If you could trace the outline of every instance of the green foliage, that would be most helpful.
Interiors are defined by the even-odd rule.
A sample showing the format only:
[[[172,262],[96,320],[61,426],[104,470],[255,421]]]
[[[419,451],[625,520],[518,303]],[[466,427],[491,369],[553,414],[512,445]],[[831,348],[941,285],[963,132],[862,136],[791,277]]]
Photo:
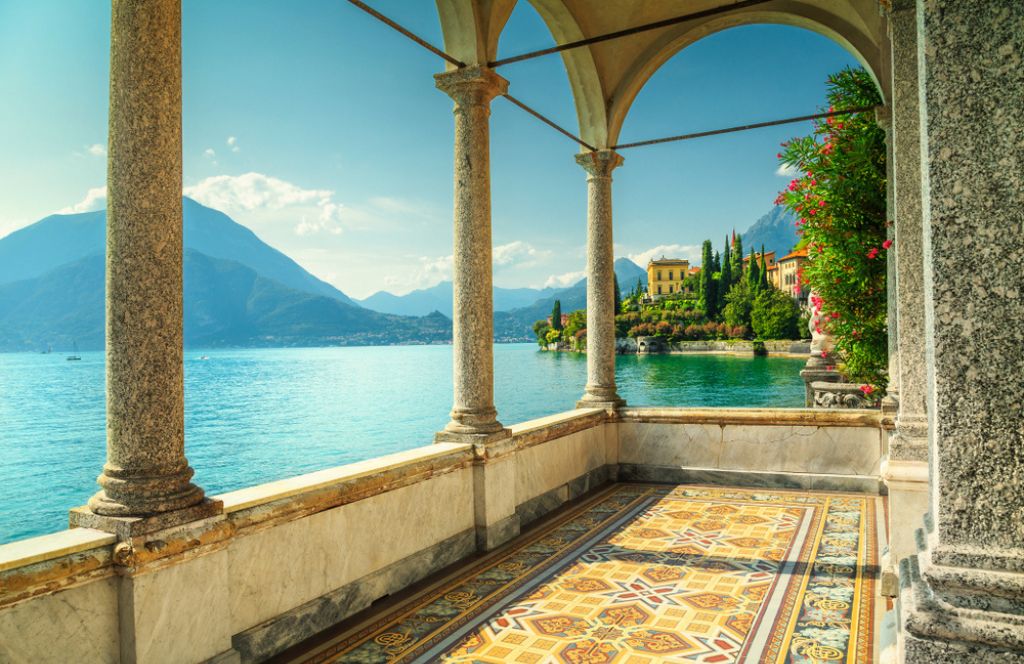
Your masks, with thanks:
[[[715,288],[714,271],[714,258],[712,250],[712,245],[710,240],[704,240],[702,250],[702,258],[700,276],[700,299],[701,305],[709,318],[714,318],[717,312],[717,297]]]
[[[748,262],[747,275],[747,281],[752,290],[756,290],[759,286],[760,282],[760,268],[753,249],[751,249],[750,258]]]
[[[556,299],[553,306],[550,325],[552,329],[559,331],[563,330],[560,300]]]
[[[561,338],[561,333],[559,330],[551,329],[549,328],[546,334],[545,340],[547,344],[559,342]]]
[[[736,235],[734,243],[731,253],[731,257],[733,262],[732,269],[732,282],[729,286],[740,281],[743,275],[743,255],[742,236]]]
[[[798,337],[797,327],[800,313],[799,307],[791,297],[779,290],[772,288],[768,288],[760,291],[754,299],[750,313],[751,325],[754,332],[758,338],[767,340],[778,339],[794,339]]]
[[[778,158],[784,165],[796,167],[801,173],[776,200],[799,216],[797,225],[809,250],[809,260],[803,270],[803,279],[813,292],[812,308],[822,322],[819,328],[833,336],[843,372],[849,380],[884,389],[887,379],[886,276],[886,252],[892,244],[886,240],[886,195],[884,134],[870,111],[833,117],[815,124],[812,134],[786,142]],[[867,72],[862,69],[846,69],[828,78],[828,100],[831,110],[881,104],[881,97]]]
[[[767,289],[769,285],[768,276],[767,265],[764,246],[762,243],[761,260],[759,274],[760,278],[759,285],[760,289]]]
[[[738,280],[726,295],[726,305],[723,311],[724,322],[732,326],[751,326],[751,312],[753,305],[754,297],[756,293],[747,280]]]
[[[542,346],[546,345],[548,332],[552,330],[550,326],[545,320],[538,320],[533,325],[533,330],[537,338],[538,344]]]
[[[578,347],[580,340],[585,338],[586,330],[586,310],[577,310],[570,313],[566,324],[561,334],[561,340]]]
[[[617,276],[618,275],[613,275],[614,291],[614,312],[616,315],[621,313],[622,307],[622,297]]]
[[[721,273],[717,293],[717,308],[719,312],[723,311],[726,305],[726,296],[732,285],[732,260],[728,236],[725,243],[724,252],[721,258]]]

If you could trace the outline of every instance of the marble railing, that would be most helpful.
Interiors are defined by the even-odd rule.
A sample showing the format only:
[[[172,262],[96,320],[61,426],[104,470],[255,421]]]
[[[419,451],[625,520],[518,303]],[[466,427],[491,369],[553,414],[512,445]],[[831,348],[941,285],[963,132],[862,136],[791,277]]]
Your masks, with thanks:
[[[616,480],[703,482],[877,491],[881,436],[878,413],[859,411],[627,408],[614,415],[601,410],[577,410],[512,426],[510,437],[495,446],[443,443],[223,494],[224,514],[135,540],[120,541],[108,533],[80,528],[0,546],[0,661],[118,662],[122,638],[146,645],[138,661],[260,661],[462,559],[514,537],[522,527],[601,484]],[[134,597],[131,608],[123,606],[123,597]]]

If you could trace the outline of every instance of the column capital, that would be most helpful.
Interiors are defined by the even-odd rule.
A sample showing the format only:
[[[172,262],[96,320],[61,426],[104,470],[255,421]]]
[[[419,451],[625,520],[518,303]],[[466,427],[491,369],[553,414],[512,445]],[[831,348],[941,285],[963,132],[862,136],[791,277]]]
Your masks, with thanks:
[[[576,155],[576,161],[591,177],[610,177],[613,170],[624,163],[623,157],[613,150],[607,149],[582,153]]]
[[[508,81],[486,66],[471,66],[434,75],[436,87],[450,96],[455,102],[457,107],[470,106],[487,106],[493,98],[505,94],[509,85]]]

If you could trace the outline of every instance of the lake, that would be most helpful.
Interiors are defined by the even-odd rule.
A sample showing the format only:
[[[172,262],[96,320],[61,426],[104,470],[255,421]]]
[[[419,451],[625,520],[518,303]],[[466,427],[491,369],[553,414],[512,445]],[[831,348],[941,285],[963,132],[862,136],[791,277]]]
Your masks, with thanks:
[[[186,450],[198,484],[210,495],[429,444],[434,433],[445,425],[452,401],[451,346],[395,346],[298,349],[191,350],[185,353]],[[104,387],[104,353],[83,351],[80,362],[68,362],[63,354],[0,354],[0,505],[0,543],[66,528],[68,508],[83,504],[98,488],[95,481],[105,459]],[[632,405],[776,407],[803,407],[802,358],[707,355],[618,356],[617,361],[619,392]],[[495,346],[496,405],[502,422],[511,424],[572,409],[586,382],[586,357],[580,354],[539,352],[534,344],[499,344]]]

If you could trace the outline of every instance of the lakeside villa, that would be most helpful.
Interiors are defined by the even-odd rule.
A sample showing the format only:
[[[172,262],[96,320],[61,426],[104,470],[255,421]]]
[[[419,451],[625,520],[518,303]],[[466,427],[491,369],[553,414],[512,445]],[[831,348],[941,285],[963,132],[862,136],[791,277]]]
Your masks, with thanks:
[[[580,164],[579,194],[587,206],[587,377],[575,409],[528,422],[502,423],[494,406],[490,104],[511,87],[496,48],[514,1],[437,0],[444,39],[436,87],[454,101],[454,390],[449,421],[430,446],[214,496],[207,495],[186,459],[183,428],[181,0],[113,0],[111,32],[106,290],[107,451],[94,498],[70,510],[69,529],[0,546],[0,662],[287,662],[779,662],[1024,663],[1024,299],[1024,169],[1019,152],[1024,128],[1024,3],[995,0],[708,0],[698,3],[531,0],[558,45],[579,118],[564,155]],[[852,407],[785,409],[647,407],[623,402],[616,387],[612,174],[624,165],[619,135],[634,98],[661,65],[700,38],[737,25],[790,24],[826,35],[850,51],[872,73],[885,104],[873,110],[888,139],[888,209],[894,248],[888,255],[890,380],[881,411]],[[368,404],[383,427],[399,404]],[[661,269],[675,288],[688,264]]]

